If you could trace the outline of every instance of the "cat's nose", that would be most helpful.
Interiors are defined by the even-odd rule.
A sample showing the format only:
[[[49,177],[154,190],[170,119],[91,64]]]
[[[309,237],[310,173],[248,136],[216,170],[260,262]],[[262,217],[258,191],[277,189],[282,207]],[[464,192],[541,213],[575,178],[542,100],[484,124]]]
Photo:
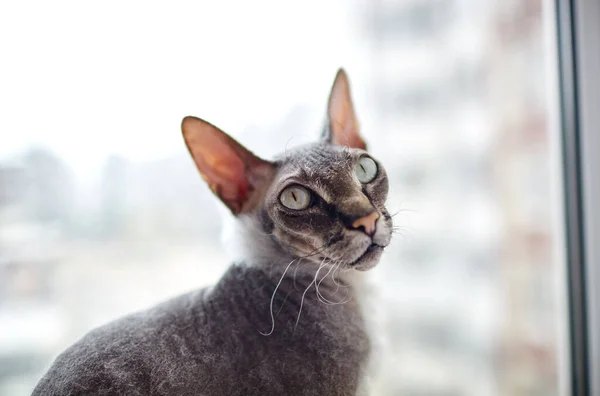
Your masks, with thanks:
[[[352,228],[357,229],[362,228],[367,235],[371,236],[375,233],[376,227],[376,222],[380,216],[378,212],[374,211],[368,215],[359,218],[353,221]]]

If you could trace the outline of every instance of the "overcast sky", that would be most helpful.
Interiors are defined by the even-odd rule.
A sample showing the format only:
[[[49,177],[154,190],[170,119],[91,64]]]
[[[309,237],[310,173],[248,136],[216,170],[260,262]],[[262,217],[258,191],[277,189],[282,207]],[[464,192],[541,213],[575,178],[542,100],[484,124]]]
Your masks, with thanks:
[[[191,113],[209,120],[235,135],[248,125],[269,125],[280,120],[296,103],[315,103],[322,106],[338,65],[344,65],[351,72],[361,67],[359,43],[352,39],[365,27],[354,25],[351,2],[315,0],[304,0],[293,3],[274,0],[218,1],[176,1],[157,3],[149,1],[113,1],[93,2],[71,1],[2,1],[0,5],[0,156],[9,155],[31,144],[44,144],[51,148],[80,172],[97,168],[108,153],[118,153],[135,160],[163,157],[183,148],[178,125],[182,117]]]

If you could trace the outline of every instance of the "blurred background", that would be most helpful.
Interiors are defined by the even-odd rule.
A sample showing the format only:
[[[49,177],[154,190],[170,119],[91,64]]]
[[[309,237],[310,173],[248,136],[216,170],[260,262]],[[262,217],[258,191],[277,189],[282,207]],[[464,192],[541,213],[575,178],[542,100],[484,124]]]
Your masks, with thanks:
[[[192,289],[214,283],[229,263],[219,239],[223,209],[200,179],[181,138],[180,121],[185,115],[196,115],[216,124],[263,157],[269,157],[290,146],[313,140],[320,132],[328,92],[338,66],[347,68],[363,133],[372,153],[386,165],[392,188],[388,206],[401,229],[378,267],[372,270],[379,333],[378,372],[372,383],[372,395],[429,396],[547,396],[568,394],[568,354],[558,105],[555,10],[551,0],[433,0],[175,1],[167,3],[106,1],[98,3],[60,0],[55,2],[7,1],[0,3],[0,346],[0,396],[26,396],[57,354],[96,325]]]

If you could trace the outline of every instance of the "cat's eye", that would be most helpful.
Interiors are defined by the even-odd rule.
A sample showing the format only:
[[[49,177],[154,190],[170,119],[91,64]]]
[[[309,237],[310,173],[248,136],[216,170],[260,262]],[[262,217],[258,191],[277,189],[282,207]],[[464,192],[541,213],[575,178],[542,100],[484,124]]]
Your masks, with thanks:
[[[366,156],[362,156],[359,160],[355,168],[355,173],[359,181],[363,184],[369,183],[374,180],[377,175],[378,169],[377,165],[374,160]]]
[[[296,185],[286,188],[281,194],[279,199],[282,205],[289,209],[296,210],[302,210],[308,208],[311,202],[311,194],[306,188]]]

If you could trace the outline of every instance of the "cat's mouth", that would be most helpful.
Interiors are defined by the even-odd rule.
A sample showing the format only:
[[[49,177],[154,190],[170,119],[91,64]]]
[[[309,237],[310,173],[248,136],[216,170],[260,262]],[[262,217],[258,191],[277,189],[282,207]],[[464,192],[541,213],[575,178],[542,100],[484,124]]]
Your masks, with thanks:
[[[367,248],[363,254],[362,254],[356,259],[352,262],[347,265],[351,266],[351,267],[360,265],[360,264],[369,262],[372,260],[377,259],[384,249],[386,247],[375,243],[371,243]]]

